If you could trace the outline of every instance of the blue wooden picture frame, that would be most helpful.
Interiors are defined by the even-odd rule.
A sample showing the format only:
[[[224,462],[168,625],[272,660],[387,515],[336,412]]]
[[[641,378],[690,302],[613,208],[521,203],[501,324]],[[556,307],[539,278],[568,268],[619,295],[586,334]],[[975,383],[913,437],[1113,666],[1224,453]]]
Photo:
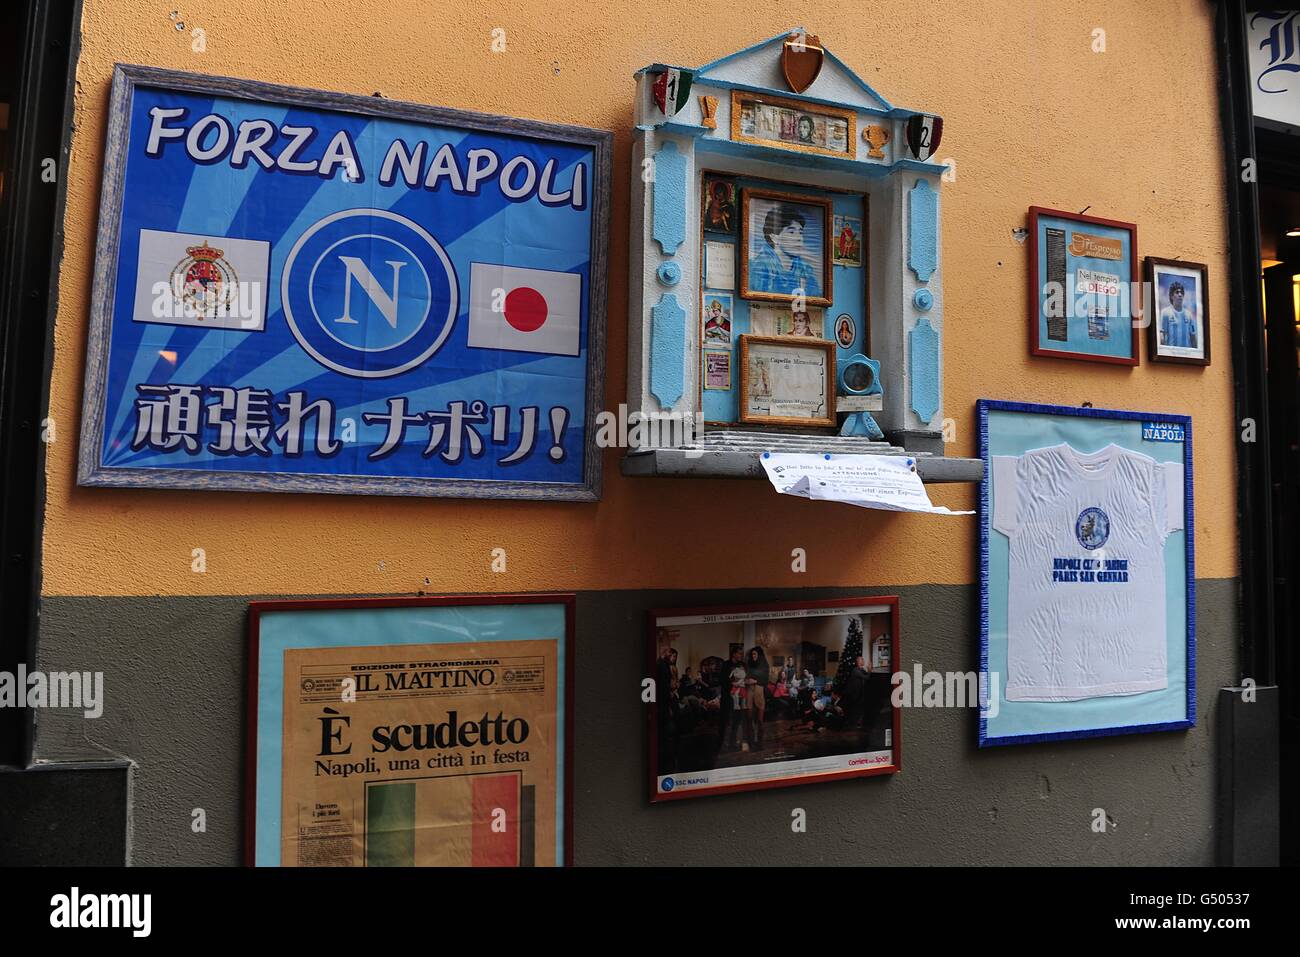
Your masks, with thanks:
[[[606,277],[613,136],[608,131],[120,63],[113,74],[88,337],[78,483],[91,486],[582,501],[600,500],[602,455],[596,443],[596,418],[604,403]],[[249,316],[237,313],[248,287]]]
[[[979,497],[980,643],[981,704],[978,737],[980,747],[1189,729],[1196,725],[1196,644],[1192,427],[1191,416],[980,399],[977,403],[979,453],[986,466]],[[1005,654],[1005,625],[999,640],[993,619],[1006,613],[1005,598],[998,609],[992,588],[1009,586],[1007,577],[991,582],[991,551],[996,547],[992,522],[993,455],[1009,454],[1008,445],[1028,442],[1021,452],[1066,441],[1097,447],[1079,450],[1090,453],[1111,442],[1168,462],[1180,461],[1183,468],[1183,530],[1171,533],[1165,549],[1166,576],[1173,556],[1181,556],[1182,584],[1166,579],[1166,607],[1175,613],[1166,626],[1173,629],[1180,614],[1185,622],[1185,643],[1167,634],[1170,650],[1166,668],[1175,667],[1173,648],[1184,651],[1183,668],[1164,689],[1131,695],[1116,695],[1072,701],[986,701],[992,659]],[[1001,433],[1020,416],[1030,434],[1010,437]],[[1138,720],[1127,721],[1122,713],[1138,714]],[[1181,550],[1174,536],[1184,535]]]

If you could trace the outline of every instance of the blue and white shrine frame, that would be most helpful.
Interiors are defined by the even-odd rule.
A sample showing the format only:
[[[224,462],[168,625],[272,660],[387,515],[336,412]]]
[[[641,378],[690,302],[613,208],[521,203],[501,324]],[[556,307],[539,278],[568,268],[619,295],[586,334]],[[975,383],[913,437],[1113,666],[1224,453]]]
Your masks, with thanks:
[[[82,485],[566,500],[599,499],[601,457],[595,447],[595,417],[603,402],[607,238],[612,134],[588,129],[121,64],[113,79],[92,300],[78,479]]]
[[[901,446],[942,451],[943,266],[940,247],[940,191],[950,166],[934,155],[939,118],[894,104],[802,28],[794,28],[695,68],[653,62],[638,71],[632,138],[629,317],[628,407],[642,416],[669,415],[730,428],[742,425],[739,374],[723,375],[741,367],[740,336],[764,334],[764,311],[792,297],[749,285],[749,264],[761,258],[760,242],[774,204],[807,228],[817,277],[809,295],[811,334],[835,342],[836,411],[858,419],[865,413]],[[801,36],[824,58],[814,80],[796,91],[782,71],[784,45]],[[723,335],[707,336],[702,309],[720,295],[731,298],[730,328]],[[710,214],[704,191],[717,181],[736,191],[737,210]],[[854,388],[842,378],[844,370],[871,366],[870,387]],[[925,145],[909,146],[909,127],[927,131]],[[845,426],[845,436],[870,435],[858,421]],[[787,293],[796,274],[788,272],[780,280]]]
[[[983,399],[977,401],[980,455],[987,471],[979,496],[980,640],[980,683],[981,705],[978,738],[980,747],[1194,728],[1196,721],[1196,645],[1192,425],[1190,416],[1035,404]],[[1008,650],[1008,596],[1010,580],[1010,539],[993,527],[994,456],[1013,456],[1065,443],[1085,456],[1113,444],[1181,469],[1182,529],[1169,532],[1163,544],[1165,594],[1152,599],[1163,600],[1166,629],[1166,685],[1161,689],[1129,694],[1119,693],[1076,700],[1007,700],[1006,693]]]

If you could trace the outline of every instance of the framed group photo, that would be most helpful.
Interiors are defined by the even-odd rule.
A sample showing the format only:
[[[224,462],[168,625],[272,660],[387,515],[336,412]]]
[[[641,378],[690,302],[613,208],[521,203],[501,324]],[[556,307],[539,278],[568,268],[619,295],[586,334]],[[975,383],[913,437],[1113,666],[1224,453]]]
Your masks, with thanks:
[[[1152,294],[1153,313],[1147,328],[1148,350],[1149,361],[1206,366],[1210,365],[1210,344],[1207,281],[1208,268],[1205,264],[1147,256],[1145,260],[1145,281]]]
[[[657,802],[730,792],[897,772],[901,767],[901,710],[891,705],[891,663],[898,661],[898,598],[870,597],[719,607],[655,609],[649,616],[648,657],[655,685],[655,700],[647,705],[650,728],[650,801]]]
[[[741,191],[742,223],[741,296],[746,299],[776,302],[803,303],[814,306],[831,306],[833,284],[831,231],[833,216],[831,200],[815,196],[746,188]]]
[[[733,90],[731,100],[732,140],[777,148],[838,157],[852,157],[857,137],[856,113],[850,110],[776,97],[758,96]]]

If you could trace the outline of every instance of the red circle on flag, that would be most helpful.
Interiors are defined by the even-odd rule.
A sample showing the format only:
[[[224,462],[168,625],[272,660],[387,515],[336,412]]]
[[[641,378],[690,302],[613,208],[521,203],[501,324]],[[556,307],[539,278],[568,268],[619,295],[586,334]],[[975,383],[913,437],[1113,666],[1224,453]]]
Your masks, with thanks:
[[[505,298],[504,311],[507,322],[514,328],[522,332],[532,332],[542,326],[548,315],[547,303],[543,295],[533,288],[522,286],[510,291]]]

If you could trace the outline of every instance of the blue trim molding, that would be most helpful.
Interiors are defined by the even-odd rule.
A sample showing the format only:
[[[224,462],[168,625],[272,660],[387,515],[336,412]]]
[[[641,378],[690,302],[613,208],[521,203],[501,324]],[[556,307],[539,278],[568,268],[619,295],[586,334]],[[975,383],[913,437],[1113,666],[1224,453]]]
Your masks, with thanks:
[[[939,409],[939,335],[927,318],[922,317],[909,333],[909,357],[910,401],[912,409],[927,426]]]
[[[679,303],[675,294],[665,292],[651,311],[652,320],[649,379],[651,391],[664,410],[670,409],[683,395],[685,388],[686,324],[686,312]]]
[[[686,228],[687,165],[685,156],[680,153],[675,142],[665,141],[654,157],[653,202],[653,237],[659,244],[664,254],[673,255],[685,240]]]
[[[908,265],[921,282],[928,282],[938,266],[938,195],[926,180],[919,178],[908,195],[909,207],[909,242]]]

